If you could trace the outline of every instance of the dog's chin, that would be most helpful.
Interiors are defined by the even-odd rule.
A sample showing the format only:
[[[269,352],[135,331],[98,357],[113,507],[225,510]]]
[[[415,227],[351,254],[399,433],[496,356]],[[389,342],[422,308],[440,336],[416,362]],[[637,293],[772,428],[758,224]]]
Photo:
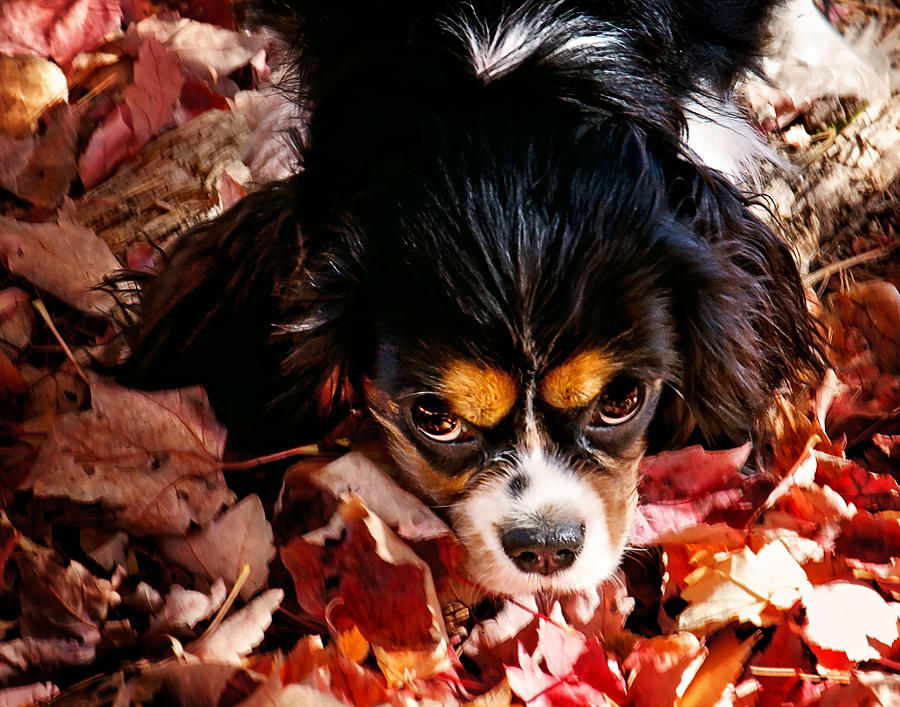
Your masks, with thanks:
[[[636,507],[636,494],[628,494],[624,502],[611,509],[594,483],[542,455],[536,455],[519,469],[532,467],[531,482],[527,490],[516,498],[511,498],[507,474],[496,474],[476,487],[450,509],[450,518],[453,528],[466,550],[465,575],[485,594],[509,596],[539,595],[562,596],[594,589],[615,573],[625,550]],[[547,513],[559,513],[584,520],[584,542],[571,566],[549,574],[521,570],[505,550],[501,541],[501,528],[516,524],[516,519],[533,519]]]

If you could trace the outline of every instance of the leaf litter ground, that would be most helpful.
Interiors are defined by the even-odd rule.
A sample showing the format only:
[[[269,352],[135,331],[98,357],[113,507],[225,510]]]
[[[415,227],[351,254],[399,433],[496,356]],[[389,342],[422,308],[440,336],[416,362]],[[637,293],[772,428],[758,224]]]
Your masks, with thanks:
[[[823,705],[900,704],[900,272],[892,262],[857,283],[843,271],[826,280],[814,304],[831,343],[833,371],[803,401],[775,401],[783,421],[763,468],[744,472],[749,446],[717,452],[694,447],[645,459],[633,549],[617,576],[591,594],[560,599],[485,597],[459,572],[464,552],[444,522],[392,480],[389,461],[364,430],[357,430],[352,450],[335,444],[293,450],[260,460],[234,458],[201,388],[150,393],[125,389],[89,371],[88,362],[114,334],[113,298],[89,288],[123,265],[152,268],[159,255],[145,240],[102,239],[78,218],[87,209],[104,211],[96,191],[163,140],[215,110],[263,131],[273,98],[263,87],[271,77],[264,40],[234,31],[227,1],[152,6],[139,0],[76,0],[53,14],[34,0],[12,0],[0,8],[0,92],[22,97],[26,110],[0,114],[0,186],[6,193],[0,217],[0,495],[0,703],[283,705]],[[210,191],[213,211],[226,207],[277,164],[291,165],[286,147],[273,138],[197,177]],[[875,236],[861,232],[853,249],[890,237],[896,215],[883,213]]]

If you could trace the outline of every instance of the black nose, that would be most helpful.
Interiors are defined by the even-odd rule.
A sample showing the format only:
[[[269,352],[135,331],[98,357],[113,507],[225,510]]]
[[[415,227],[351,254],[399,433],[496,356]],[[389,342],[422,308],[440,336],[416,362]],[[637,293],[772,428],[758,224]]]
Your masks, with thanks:
[[[584,524],[576,522],[546,522],[534,525],[518,525],[501,532],[501,542],[504,550],[518,568],[525,572],[549,575],[570,567],[583,547],[584,537]]]

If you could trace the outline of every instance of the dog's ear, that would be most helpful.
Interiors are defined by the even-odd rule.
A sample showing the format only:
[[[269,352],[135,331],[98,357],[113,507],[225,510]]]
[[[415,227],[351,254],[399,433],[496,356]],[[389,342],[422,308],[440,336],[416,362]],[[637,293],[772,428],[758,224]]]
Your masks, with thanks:
[[[680,259],[669,284],[676,304],[673,314],[680,333],[683,363],[678,391],[673,391],[669,406],[661,408],[660,423],[687,433],[694,429],[707,444],[741,443],[749,439],[762,440],[764,423],[778,393],[797,391],[825,370],[819,333],[807,308],[803,285],[790,248],[751,210],[751,203],[716,171],[680,160],[668,187],[680,225],[687,228],[675,258]]]
[[[301,311],[285,312],[286,301],[305,278],[307,254],[295,212],[297,180],[270,184],[244,198],[229,211],[183,235],[170,251],[159,273],[144,280],[133,323],[124,332],[130,355],[114,372],[125,385],[154,389],[201,383],[207,390],[217,414],[239,446],[262,449],[321,439],[346,407],[350,396],[343,380],[346,367],[332,339],[335,331],[310,333],[300,353],[305,358],[299,378],[285,376],[285,361],[297,354],[295,337],[282,329],[288,317],[299,322],[309,313]]]

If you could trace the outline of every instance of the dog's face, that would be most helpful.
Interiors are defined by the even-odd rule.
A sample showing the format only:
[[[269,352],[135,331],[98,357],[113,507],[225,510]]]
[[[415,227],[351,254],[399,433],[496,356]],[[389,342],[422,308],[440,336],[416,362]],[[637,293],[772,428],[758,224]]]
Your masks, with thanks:
[[[636,502],[637,466],[644,451],[647,427],[652,419],[663,382],[652,369],[632,363],[635,351],[618,351],[612,346],[575,351],[566,359],[523,369],[506,362],[470,358],[450,353],[434,358],[423,350],[385,350],[377,374],[368,387],[368,401],[373,414],[385,427],[392,455],[421,496],[446,512],[469,554],[467,571],[475,582],[494,591],[521,594],[543,591],[564,592],[596,585],[614,570],[624,549]]]
[[[618,156],[640,146],[625,134],[591,136],[560,151],[551,148],[551,137],[532,139],[529,150],[506,150],[498,139],[487,152],[521,157],[443,158],[440,170],[416,172],[424,187],[402,189],[395,217],[386,217],[382,200],[378,220],[359,215],[360,239],[370,251],[381,251],[359,275],[368,281],[365,320],[372,323],[373,356],[363,373],[364,398],[374,418],[384,427],[389,448],[408,485],[449,520],[468,551],[468,576],[490,591],[516,594],[566,592],[595,586],[614,571],[625,548],[637,499],[638,468],[662,393],[681,384],[682,353],[673,314],[678,308],[671,269],[678,266],[677,241],[685,230],[655,205],[659,195],[644,186],[636,155]],[[613,160],[617,173],[597,171],[596,161]],[[613,142],[616,156],[602,154]]]

